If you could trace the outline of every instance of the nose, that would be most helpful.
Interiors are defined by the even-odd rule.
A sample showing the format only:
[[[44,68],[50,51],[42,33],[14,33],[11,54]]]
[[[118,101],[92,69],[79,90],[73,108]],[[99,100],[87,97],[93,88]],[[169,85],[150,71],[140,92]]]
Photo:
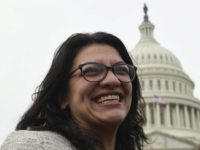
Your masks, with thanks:
[[[108,87],[113,89],[119,86],[121,83],[118,78],[117,78],[111,70],[109,70],[106,76],[100,83],[100,85],[104,87]]]

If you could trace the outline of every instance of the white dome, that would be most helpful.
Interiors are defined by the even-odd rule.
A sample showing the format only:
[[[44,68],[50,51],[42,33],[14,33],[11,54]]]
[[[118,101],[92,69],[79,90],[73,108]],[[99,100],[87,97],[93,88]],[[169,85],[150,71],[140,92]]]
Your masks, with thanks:
[[[158,65],[161,67],[163,66],[172,68],[180,70],[182,70],[182,67],[179,61],[174,54],[165,48],[161,47],[157,41],[153,38],[153,32],[154,26],[148,21],[144,21],[142,25],[139,27],[141,34],[141,38],[140,40],[134,49],[130,51],[130,53],[133,58],[134,63],[139,66],[144,65]]]

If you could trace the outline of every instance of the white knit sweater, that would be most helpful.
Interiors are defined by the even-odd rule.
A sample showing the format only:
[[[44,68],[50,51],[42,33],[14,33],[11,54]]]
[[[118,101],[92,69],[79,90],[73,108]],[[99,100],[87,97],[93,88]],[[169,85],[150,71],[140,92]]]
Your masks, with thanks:
[[[49,131],[36,131],[18,130],[20,131],[15,131],[9,135],[1,147],[0,150],[75,150],[68,140],[64,137],[62,136],[57,133]]]

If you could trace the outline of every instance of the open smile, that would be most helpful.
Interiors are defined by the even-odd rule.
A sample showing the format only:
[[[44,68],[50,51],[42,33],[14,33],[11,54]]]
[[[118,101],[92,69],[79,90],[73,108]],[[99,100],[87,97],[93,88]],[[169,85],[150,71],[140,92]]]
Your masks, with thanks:
[[[96,101],[98,103],[105,104],[113,102],[120,102],[120,96],[115,94],[111,94],[113,95],[108,95],[99,97]]]

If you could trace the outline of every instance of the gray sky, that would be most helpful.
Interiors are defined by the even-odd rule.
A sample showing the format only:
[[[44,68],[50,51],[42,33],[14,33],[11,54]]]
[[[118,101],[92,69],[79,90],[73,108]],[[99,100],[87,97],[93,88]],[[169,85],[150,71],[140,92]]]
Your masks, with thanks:
[[[70,35],[77,32],[87,32],[104,31],[112,33],[120,37],[130,51],[134,48],[140,37],[138,27],[141,23],[143,19],[143,4],[145,1],[149,9],[148,13],[150,21],[156,26],[154,33],[155,38],[162,46],[168,49],[177,56],[181,63],[184,70],[190,77],[194,81],[195,85],[194,95],[200,99],[200,70],[198,66],[200,63],[200,42],[199,38],[200,32],[200,17],[199,0],[139,0],[0,0],[0,90],[0,145],[6,137],[14,128],[19,118],[31,103],[31,96],[35,89],[41,82],[48,70],[52,60],[55,49]]]

